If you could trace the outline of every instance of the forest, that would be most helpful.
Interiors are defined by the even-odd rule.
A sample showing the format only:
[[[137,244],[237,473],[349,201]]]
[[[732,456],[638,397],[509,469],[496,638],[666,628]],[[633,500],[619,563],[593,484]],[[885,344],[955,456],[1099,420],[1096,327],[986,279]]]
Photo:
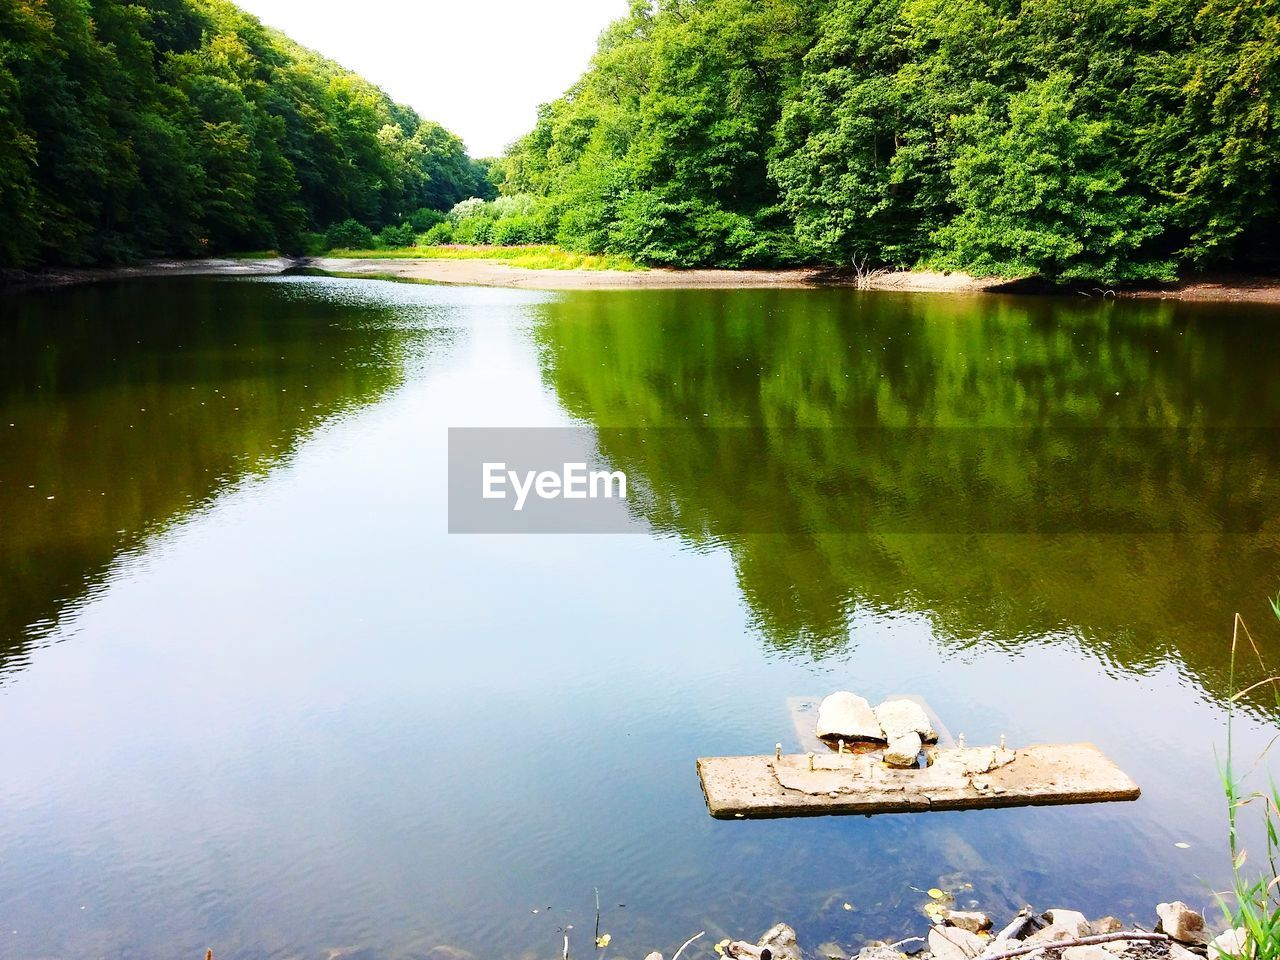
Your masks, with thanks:
[[[570,249],[626,254],[650,264],[739,266],[820,263],[961,269],[980,274],[1090,281],[1165,280],[1192,269],[1274,270],[1280,254],[1280,4],[1273,0],[632,0],[630,14],[604,32],[591,67],[565,95],[542,109],[535,128],[508,151],[501,168],[502,192],[533,197],[541,234]]]
[[[300,46],[223,0],[0,0],[0,249],[0,267],[121,262],[154,255],[184,255],[265,249],[298,252],[333,224],[378,229],[426,228],[460,199],[492,195],[484,165],[467,157],[463,142],[436,123],[425,120],[358,76]]]
[[[589,69],[563,96],[540,109],[535,127],[496,161],[469,159],[461,140],[348,71],[297,45],[224,0],[2,0],[0,24],[0,267],[122,262],[146,256],[432,244],[556,244],[574,253],[615,255],[649,266],[798,266],[958,269],[981,275],[1108,283],[1170,280],[1193,271],[1273,272],[1280,268],[1280,3],[1275,0],[632,0],[629,14],[605,29]]]

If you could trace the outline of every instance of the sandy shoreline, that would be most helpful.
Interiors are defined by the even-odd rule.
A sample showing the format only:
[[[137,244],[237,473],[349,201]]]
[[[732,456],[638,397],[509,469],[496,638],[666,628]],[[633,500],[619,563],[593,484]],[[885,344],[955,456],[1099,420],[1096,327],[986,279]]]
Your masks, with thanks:
[[[490,260],[417,260],[314,258],[306,265],[326,272],[350,276],[376,276],[454,284],[515,287],[539,290],[700,289],[767,288],[808,288],[854,285],[850,279],[833,276],[830,270],[819,268],[762,269],[680,269],[656,268],[640,271],[588,270],[537,270],[521,268]],[[965,274],[928,271],[904,271],[879,274],[866,285],[865,289],[973,293],[992,291],[1007,282],[1000,278],[975,278]]]
[[[210,258],[182,260],[174,259],[144,261],[126,266],[52,268],[38,271],[0,270],[0,292],[115,280],[172,276],[263,276],[279,274],[297,265],[298,261],[288,258],[278,257],[266,259]]]
[[[546,291],[653,289],[809,288],[854,285],[851,280],[818,268],[765,270],[689,269],[653,269],[641,271],[586,270],[538,270],[514,267],[496,260],[297,258],[264,259],[209,258],[190,260],[156,260],[123,267],[72,268],[34,272],[0,271],[0,290],[18,290],[111,280],[169,276],[271,276],[295,269],[312,269],[337,275],[465,285],[510,287]],[[1121,297],[1280,304],[1280,278],[1205,276],[1166,287],[1114,291]],[[959,272],[891,271],[873,276],[863,288],[886,291],[968,293],[1033,292],[1030,286],[1001,278],[977,278]],[[1034,292],[1055,292],[1040,285]]]
[[[705,269],[678,270],[658,269],[631,271],[567,269],[538,270],[514,267],[495,260],[469,259],[351,259],[324,257],[307,260],[306,266],[326,272],[350,276],[373,276],[451,284],[514,287],[537,290],[635,289],[642,288],[796,288],[817,286],[818,271],[810,269],[766,270],[727,270]]]

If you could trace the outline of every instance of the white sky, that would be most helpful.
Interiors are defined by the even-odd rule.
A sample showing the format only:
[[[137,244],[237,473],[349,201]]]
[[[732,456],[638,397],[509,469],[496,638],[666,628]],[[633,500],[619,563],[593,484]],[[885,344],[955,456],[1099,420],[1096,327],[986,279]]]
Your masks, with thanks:
[[[602,28],[627,11],[627,0],[359,0],[236,0],[241,7],[300,42],[381,86],[395,99],[416,109],[425,118],[436,120],[464,139],[472,156],[493,156],[534,125],[537,105],[556,98],[577,79],[589,61]]]

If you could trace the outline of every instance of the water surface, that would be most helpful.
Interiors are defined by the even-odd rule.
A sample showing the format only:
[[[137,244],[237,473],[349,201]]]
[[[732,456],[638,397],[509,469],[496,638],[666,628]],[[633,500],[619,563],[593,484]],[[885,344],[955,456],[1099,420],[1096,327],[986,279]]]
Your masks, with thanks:
[[[1224,747],[1232,614],[1243,612],[1265,654],[1280,646],[1265,598],[1280,589],[1277,469],[1280,390],[1268,352],[1280,315],[1263,307],[813,291],[633,291],[554,294],[310,278],[138,282],[7,298],[0,334],[0,956],[143,956],[328,957],[557,956],[568,923],[576,957],[587,956],[597,887],[614,958],[672,950],[691,934],[754,936],[780,918],[797,926],[807,947],[920,932],[922,890],[939,884],[1000,915],[1029,901],[1150,920],[1155,901],[1177,897],[1204,906],[1229,875],[1214,752]],[[1134,804],[886,817],[719,823],[705,814],[692,759],[795,744],[786,699],[847,687],[872,697],[915,691],[971,742],[1093,740],[1144,787]],[[459,426],[588,426],[604,456],[654,493],[635,508],[639,535],[466,537],[446,534],[446,429]],[[1275,728],[1263,696],[1241,706],[1236,748],[1252,758]]]

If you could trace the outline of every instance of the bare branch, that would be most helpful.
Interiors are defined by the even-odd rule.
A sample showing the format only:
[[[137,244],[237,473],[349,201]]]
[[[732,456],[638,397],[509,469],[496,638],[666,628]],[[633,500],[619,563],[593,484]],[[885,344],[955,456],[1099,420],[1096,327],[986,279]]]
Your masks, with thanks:
[[[1166,934],[1135,931],[1122,931],[1113,933],[1094,935],[1069,940],[1042,941],[1005,952],[981,956],[978,960],[1004,960],[1047,949],[1057,950],[1075,946],[1092,945],[1125,940],[1141,940],[1157,942],[1166,942],[1172,939]]]
[[[692,937],[683,944],[676,952],[673,956],[671,960],[678,960],[682,953],[688,946],[701,937],[705,935],[705,931],[702,931]]]

